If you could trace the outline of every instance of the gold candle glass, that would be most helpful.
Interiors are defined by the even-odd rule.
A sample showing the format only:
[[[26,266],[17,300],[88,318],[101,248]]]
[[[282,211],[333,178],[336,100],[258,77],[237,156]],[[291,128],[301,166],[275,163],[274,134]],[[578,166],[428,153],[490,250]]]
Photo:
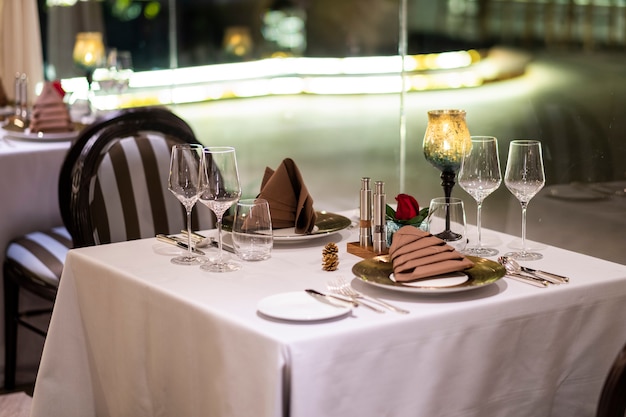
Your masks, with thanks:
[[[73,51],[73,59],[77,66],[84,70],[86,73],[89,89],[91,89],[91,85],[93,81],[93,71],[100,65],[102,65],[105,58],[105,49],[101,32],[81,32],[76,35],[76,39]]]
[[[465,110],[430,110],[428,114],[428,123],[423,142],[423,150],[425,158],[436,168],[441,171],[442,184],[446,201],[449,201],[455,181],[456,174],[460,168],[465,149],[470,149],[471,139],[465,118],[466,114]],[[439,237],[445,240],[456,240],[449,228],[449,217],[447,217],[446,230],[451,233],[442,232]]]

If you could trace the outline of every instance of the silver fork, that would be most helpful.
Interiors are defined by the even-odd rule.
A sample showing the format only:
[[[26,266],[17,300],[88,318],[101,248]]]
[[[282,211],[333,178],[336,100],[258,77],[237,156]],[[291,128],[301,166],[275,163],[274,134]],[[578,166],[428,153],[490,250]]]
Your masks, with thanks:
[[[363,294],[351,287],[350,283],[340,277],[331,281],[328,286],[329,290],[336,293],[352,298],[354,300],[367,300],[378,304],[398,313],[407,314],[409,313],[409,311],[399,307],[393,305],[389,303],[374,297]]]

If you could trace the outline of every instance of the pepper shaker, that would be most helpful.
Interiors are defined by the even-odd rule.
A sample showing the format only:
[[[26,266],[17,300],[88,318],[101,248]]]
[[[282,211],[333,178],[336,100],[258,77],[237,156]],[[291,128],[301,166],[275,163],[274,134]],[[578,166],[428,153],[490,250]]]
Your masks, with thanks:
[[[375,182],[374,201],[374,209],[373,220],[374,224],[373,229],[373,249],[375,253],[380,254],[385,252],[387,248],[386,241],[386,225],[385,220],[386,198],[384,191],[384,182],[380,181]]]
[[[361,180],[360,201],[359,245],[362,247],[367,247],[372,245],[372,192],[370,184],[370,178],[364,176]]]

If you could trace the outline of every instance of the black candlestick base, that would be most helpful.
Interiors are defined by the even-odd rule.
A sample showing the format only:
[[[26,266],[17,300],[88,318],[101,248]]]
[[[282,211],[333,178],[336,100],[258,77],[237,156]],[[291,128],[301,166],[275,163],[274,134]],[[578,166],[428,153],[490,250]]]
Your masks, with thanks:
[[[452,190],[455,184],[455,179],[456,173],[453,171],[445,170],[441,173],[440,177],[442,181],[441,184],[444,190],[444,195],[446,199],[446,202],[449,202],[451,195]]]
[[[442,232],[435,235],[435,236],[444,241],[449,242],[460,240],[463,236],[459,234],[451,231],[452,230],[446,230]]]
[[[456,172],[448,170],[444,170],[441,174],[442,183],[441,184],[444,190],[444,195],[446,199],[446,203],[450,202],[451,193],[453,188],[455,184],[455,180]],[[462,235],[451,231],[450,222],[450,213],[447,209],[446,214],[445,230],[442,232],[435,235],[437,237],[445,241],[454,241],[462,239]]]

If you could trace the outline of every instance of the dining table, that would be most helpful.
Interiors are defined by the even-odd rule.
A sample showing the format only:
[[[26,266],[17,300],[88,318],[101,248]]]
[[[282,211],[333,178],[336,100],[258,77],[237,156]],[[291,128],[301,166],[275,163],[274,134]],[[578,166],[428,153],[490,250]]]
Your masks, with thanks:
[[[498,275],[495,280],[476,286],[391,287],[372,281],[359,267],[375,258],[357,256],[347,248],[358,241],[357,209],[338,213],[349,220],[350,226],[327,233],[276,237],[270,260],[244,263],[239,272],[207,273],[198,267],[174,265],[169,261],[180,249],[153,238],[75,249],[68,253],[34,391],[32,416],[258,416],[262,417],[403,416],[594,416],[603,383],[616,355],[626,341],[626,266],[543,244],[543,259],[526,265],[569,277],[569,283],[539,287]],[[409,311],[407,315],[383,308],[384,313],[309,296],[306,288],[328,294],[328,285],[341,277],[354,289]],[[331,271],[322,268],[323,252],[330,243],[337,245],[338,267]],[[501,242],[502,253],[514,236],[489,230]],[[208,256],[215,256],[215,248],[202,248]]]
[[[46,137],[40,138],[35,135],[14,135],[0,127],[0,166],[2,174],[0,178],[0,193],[3,197],[0,206],[0,263],[4,262],[6,248],[12,239],[37,230],[45,230],[62,224],[58,200],[58,177],[64,159],[70,147],[72,138],[54,138],[50,140]],[[43,343],[40,336],[24,332],[20,339],[20,353],[18,357],[18,378],[23,381],[34,381]],[[35,297],[23,297],[22,304],[27,307],[39,304]],[[4,364],[4,331],[0,335],[0,362]],[[0,308],[0,321],[4,323],[4,308]],[[2,301],[2,288],[0,288],[0,305]],[[3,273],[0,267],[0,281]],[[2,368],[0,374],[4,374],[4,365]]]

